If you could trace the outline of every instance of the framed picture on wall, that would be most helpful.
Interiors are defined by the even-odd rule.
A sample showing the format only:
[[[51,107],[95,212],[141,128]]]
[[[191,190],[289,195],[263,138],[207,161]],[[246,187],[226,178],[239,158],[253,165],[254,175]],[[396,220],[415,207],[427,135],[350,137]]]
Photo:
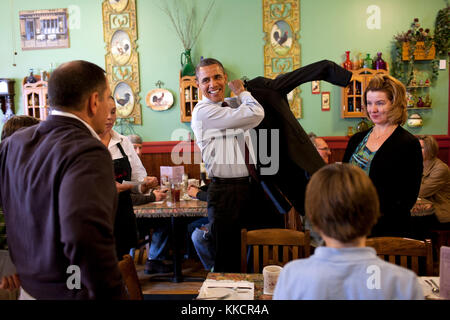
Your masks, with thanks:
[[[320,92],[320,82],[318,79],[317,81],[313,81],[311,82],[311,86],[312,94],[319,94]]]
[[[322,97],[321,102],[322,100],[321,108],[322,106],[322,111],[329,111],[330,109],[330,92],[322,92]]]
[[[67,9],[52,9],[50,10],[43,10],[19,11],[21,46],[22,50],[47,49],[56,48],[69,48],[69,34],[67,16]]]

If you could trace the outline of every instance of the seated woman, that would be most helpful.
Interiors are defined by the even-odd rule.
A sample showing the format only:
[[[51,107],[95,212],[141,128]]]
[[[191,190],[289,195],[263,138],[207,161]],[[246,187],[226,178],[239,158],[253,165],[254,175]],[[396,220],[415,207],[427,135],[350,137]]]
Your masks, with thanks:
[[[417,276],[411,271],[378,258],[375,249],[365,246],[366,239],[380,215],[378,198],[376,190],[370,179],[363,170],[354,165],[337,163],[323,167],[313,175],[306,189],[305,207],[306,213],[314,228],[324,240],[326,245],[316,248],[314,254],[308,258],[292,261],[285,265],[280,274],[274,293],[274,299],[296,300],[323,299],[389,299],[425,299]]]
[[[423,162],[423,171],[421,185],[417,202],[411,211],[413,224],[414,238],[422,239],[431,237],[429,231],[434,228],[450,230],[450,171],[447,165],[437,157],[439,150],[439,146],[433,136],[427,135],[419,136],[419,141],[422,148]]]

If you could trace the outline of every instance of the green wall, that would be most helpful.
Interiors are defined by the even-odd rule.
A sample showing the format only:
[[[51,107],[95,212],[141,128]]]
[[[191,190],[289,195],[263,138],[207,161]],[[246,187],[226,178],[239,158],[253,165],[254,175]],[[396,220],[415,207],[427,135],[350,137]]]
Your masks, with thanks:
[[[103,38],[101,0],[1,0],[0,21],[0,36],[2,43],[0,50],[0,77],[16,79],[16,114],[23,114],[20,83],[30,68],[48,70],[51,63],[58,65],[68,60],[83,59],[104,66],[105,45]],[[300,23],[301,66],[327,58],[337,63],[343,62],[346,51],[374,54],[379,51],[383,52],[383,57],[390,63],[390,52],[392,37],[399,32],[406,31],[414,18],[419,18],[423,26],[434,30],[434,23],[437,12],[446,5],[445,0],[371,0],[301,0]],[[178,92],[180,57],[183,48],[165,14],[158,8],[156,0],[136,0],[138,31],[138,47],[140,63],[142,117],[144,125],[133,127],[147,141],[179,140],[172,136],[175,129],[190,129],[189,123],[180,123],[179,96]],[[201,56],[217,58],[223,62],[229,73],[229,78],[239,78],[244,75],[250,78],[263,74],[263,61],[262,0],[217,0],[202,32],[192,51],[194,64],[198,62]],[[71,6],[79,9],[79,28],[70,29],[70,48],[60,49],[22,51],[20,47],[18,12],[22,10],[65,8]],[[306,131],[313,131],[322,136],[346,136],[348,126],[355,126],[361,119],[340,119],[341,89],[322,82],[321,91],[331,91],[331,112],[321,112],[320,95],[312,95],[310,83],[301,86],[303,103],[303,118],[299,120]],[[434,110],[420,111],[425,122],[422,128],[410,130],[415,134],[448,134],[448,69],[439,71],[438,81],[430,90]],[[155,88],[158,80],[164,81],[164,87],[170,90],[176,101],[171,109],[161,112],[153,111],[144,104],[147,92]],[[366,26],[367,15],[366,10],[369,5],[378,5],[381,9],[381,30],[369,30]],[[199,17],[210,0],[185,0],[195,3],[199,10]],[[18,55],[12,55],[15,47]],[[71,15],[71,20],[77,16]]]

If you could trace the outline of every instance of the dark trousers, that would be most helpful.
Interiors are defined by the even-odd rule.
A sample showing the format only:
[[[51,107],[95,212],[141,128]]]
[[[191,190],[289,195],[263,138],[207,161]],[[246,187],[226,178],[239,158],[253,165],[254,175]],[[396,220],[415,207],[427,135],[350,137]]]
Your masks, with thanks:
[[[239,181],[234,180],[226,181],[213,181],[210,185],[208,191],[208,217],[211,224],[211,233],[214,244],[216,254],[214,268],[214,272],[240,272],[240,256],[241,248],[240,233],[242,228],[252,229],[263,228],[276,228],[283,227],[284,217],[278,213],[270,202],[266,197],[260,186],[256,183],[247,179]]]

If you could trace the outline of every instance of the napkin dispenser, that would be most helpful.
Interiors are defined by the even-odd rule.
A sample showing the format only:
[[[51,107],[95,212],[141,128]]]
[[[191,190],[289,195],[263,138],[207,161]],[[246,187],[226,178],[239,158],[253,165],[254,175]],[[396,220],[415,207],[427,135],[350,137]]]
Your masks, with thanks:
[[[160,177],[167,176],[170,182],[173,183],[182,183],[182,179],[184,172],[184,166],[160,166]]]

